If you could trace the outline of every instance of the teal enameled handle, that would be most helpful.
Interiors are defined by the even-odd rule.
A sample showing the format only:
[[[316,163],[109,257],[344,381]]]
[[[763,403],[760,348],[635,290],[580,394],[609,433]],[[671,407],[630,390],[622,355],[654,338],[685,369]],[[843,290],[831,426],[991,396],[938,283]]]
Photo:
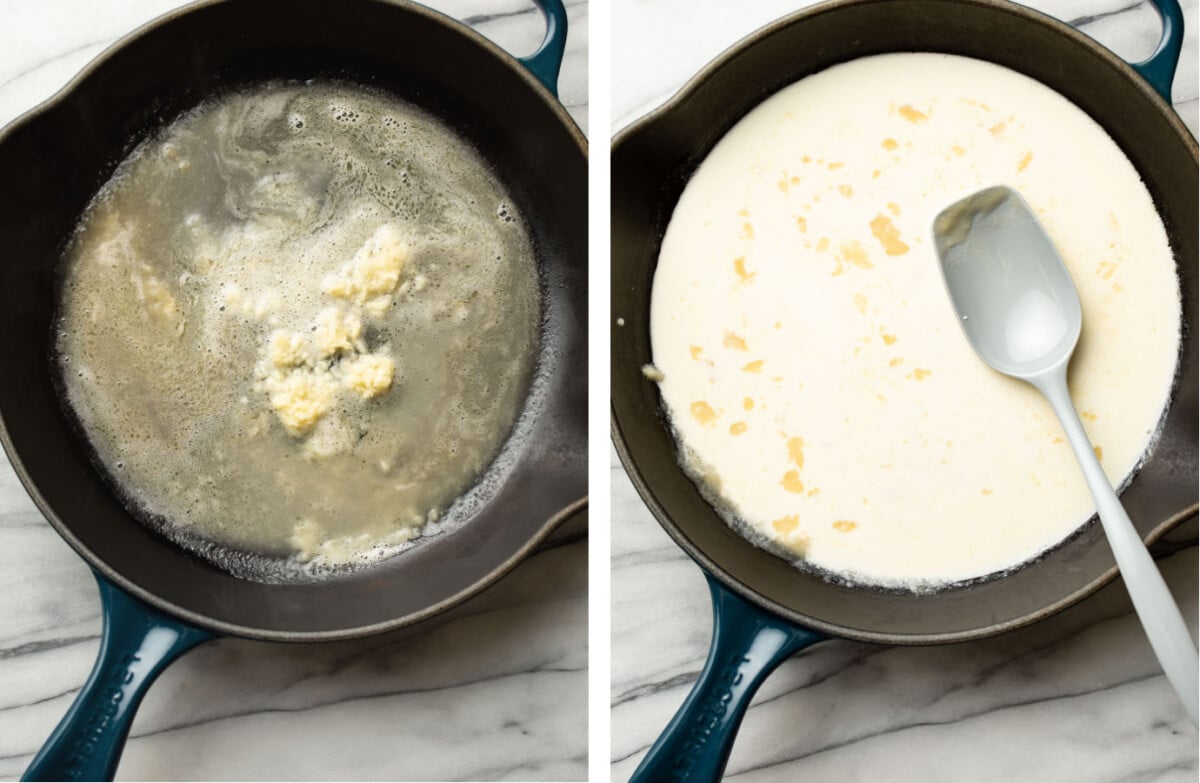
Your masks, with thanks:
[[[103,628],[98,660],[72,706],[23,775],[22,781],[89,781],[112,780],[122,753],[135,713],[146,691],[163,669],[184,652],[212,638],[212,634],[169,616],[118,588],[96,573],[102,606]]]
[[[1171,88],[1181,52],[1184,33],[1184,20],[1182,11],[1178,0],[1151,0],[1162,21],[1163,28],[1162,35],[1154,53],[1147,59],[1131,66],[1171,105]]]
[[[754,694],[765,679],[780,663],[803,648],[829,638],[822,634],[792,625],[735,594],[707,573],[713,606],[713,637],[707,660],[691,693],[634,773],[630,783],[700,782],[717,781],[722,777],[739,726]]]
[[[567,14],[562,0],[535,0],[545,19],[547,28],[545,36],[540,46],[533,54],[518,59],[554,96],[558,98],[558,78],[565,51],[568,23]]]

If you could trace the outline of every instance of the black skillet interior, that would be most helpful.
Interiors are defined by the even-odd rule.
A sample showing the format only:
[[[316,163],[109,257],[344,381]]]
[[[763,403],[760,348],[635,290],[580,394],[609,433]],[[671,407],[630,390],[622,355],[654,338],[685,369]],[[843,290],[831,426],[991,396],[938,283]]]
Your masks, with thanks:
[[[13,464],[52,525],[100,571],[142,599],[209,629],[263,638],[314,639],[364,634],[417,621],[498,579],[586,497],[586,156],[584,139],[557,102],[517,62],[479,36],[426,8],[372,0],[355,0],[329,4],[270,0],[241,0],[207,5],[168,17],[133,38],[82,76],[64,96],[19,123],[0,144],[0,362],[8,375],[0,388],[0,411]],[[432,539],[376,567],[310,584],[272,585],[236,578],[169,543],[130,516],[94,469],[55,397],[48,354],[59,251],[89,199],[133,145],[179,112],[224,88],[265,79],[337,77],[386,89],[431,111],[472,141],[505,183],[532,230],[545,292],[542,362],[545,396],[529,408],[535,418],[504,481],[473,518],[457,530]]]
[[[663,420],[657,388],[639,370],[651,358],[648,323],[650,291],[659,245],[677,199],[692,172],[724,133],[753,107],[785,85],[837,63],[867,55],[900,51],[936,51],[990,60],[1041,80],[1082,107],[1108,131],[1137,167],[1159,207],[1179,263],[1185,327],[1180,368],[1163,434],[1123,499],[1137,528],[1149,540],[1195,512],[1197,495],[1197,346],[1196,337],[1197,215],[1197,145],[1173,113],[1128,66],[1087,37],[1027,9],[1007,3],[975,0],[851,0],[825,4],[762,30],[700,75],[664,110],[623,133],[614,144],[612,163],[612,317],[625,323],[612,326],[612,395],[614,440],[633,482],[663,526],[694,559],[738,594],[795,623],[839,636],[891,643],[927,643],[985,636],[1037,620],[1094,591],[1115,573],[1112,556],[1096,521],[1041,559],[1005,577],[922,596],[842,586],[796,569],[741,539],[716,514],[678,467],[675,447]]]

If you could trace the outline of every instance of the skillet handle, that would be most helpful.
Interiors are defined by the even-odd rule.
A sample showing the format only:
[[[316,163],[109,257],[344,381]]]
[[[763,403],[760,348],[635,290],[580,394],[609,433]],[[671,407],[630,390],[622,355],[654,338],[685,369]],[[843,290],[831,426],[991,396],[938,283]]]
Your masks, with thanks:
[[[1130,65],[1171,105],[1171,88],[1180,56],[1184,33],[1184,20],[1182,11],[1178,0],[1150,0],[1162,20],[1163,30],[1159,43],[1153,54],[1145,60]]]
[[[118,588],[96,572],[102,606],[103,628],[97,662],[72,706],[23,775],[22,780],[36,781],[113,780],[133,718],[145,692],[164,668],[189,649],[212,638],[212,634],[171,617]]]
[[[559,73],[564,55],[568,28],[567,14],[562,0],[534,0],[545,18],[547,28],[545,36],[538,49],[531,55],[516,59],[557,98]]]
[[[692,691],[632,776],[631,783],[658,783],[666,781],[706,782],[719,780],[722,776],[739,726],[755,692],[768,675],[784,660],[805,647],[830,637],[792,625],[735,594],[706,572],[713,605],[713,639],[706,662]]]

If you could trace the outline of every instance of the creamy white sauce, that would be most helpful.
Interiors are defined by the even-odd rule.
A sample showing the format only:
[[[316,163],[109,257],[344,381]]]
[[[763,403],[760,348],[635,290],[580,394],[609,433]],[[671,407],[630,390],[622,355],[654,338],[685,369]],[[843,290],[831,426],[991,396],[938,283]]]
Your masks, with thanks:
[[[948,55],[913,53],[865,57],[803,79],[757,106],[718,143],[684,190],[665,235],[654,280],[650,321],[654,366],[662,373],[661,392],[690,469],[728,519],[756,543],[855,581],[902,586],[938,585],[1011,569],[1064,539],[1095,513],[1094,505],[1050,407],[1033,388],[992,371],[975,356],[960,329],[940,277],[930,229],[935,215],[951,203],[986,186],[1007,183],[1031,203],[1070,269],[1083,305],[1083,331],[1071,370],[1071,393],[1111,480],[1119,484],[1133,472],[1155,433],[1168,399],[1179,348],[1180,297],[1174,262],[1161,219],[1135,169],[1102,128],[1066,99],[1036,81],[990,63]]]

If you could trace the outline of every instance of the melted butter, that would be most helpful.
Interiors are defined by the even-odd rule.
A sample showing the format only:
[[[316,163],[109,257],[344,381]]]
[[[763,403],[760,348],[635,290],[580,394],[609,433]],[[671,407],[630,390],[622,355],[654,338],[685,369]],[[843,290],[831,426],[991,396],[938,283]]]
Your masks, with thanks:
[[[532,247],[501,183],[474,149],[434,117],[383,93],[342,82],[275,83],[226,94],[186,112],[134,150],[91,203],[66,250],[57,348],[66,401],[116,486],[143,520],[177,542],[243,575],[266,579],[306,579],[324,569],[372,562],[397,551],[478,484],[514,424],[526,395],[536,353],[541,304]],[[463,505],[442,522],[458,525]]]
[[[802,438],[798,437],[792,437],[787,440],[787,450],[789,460],[799,468],[804,468],[804,442]]]
[[[799,523],[799,519],[798,515],[788,515],[775,520],[772,523],[774,530],[781,535],[788,535],[797,529]]]
[[[900,233],[889,217],[879,214],[870,223],[871,232],[882,246],[886,254],[893,256],[903,255],[909,251],[909,246],[900,240]]]
[[[755,274],[746,270],[744,257],[740,257],[734,260],[734,270],[740,284],[749,284],[753,279]]]
[[[798,494],[803,494],[805,490],[804,484],[800,478],[798,471],[793,470],[785,472],[780,483],[786,491]]]
[[[873,266],[869,259],[866,251],[856,239],[841,243],[839,260],[847,262],[861,269],[871,269]]]
[[[715,422],[719,415],[713,407],[704,401],[696,401],[691,404],[690,408],[692,417],[703,426],[712,426]]]

